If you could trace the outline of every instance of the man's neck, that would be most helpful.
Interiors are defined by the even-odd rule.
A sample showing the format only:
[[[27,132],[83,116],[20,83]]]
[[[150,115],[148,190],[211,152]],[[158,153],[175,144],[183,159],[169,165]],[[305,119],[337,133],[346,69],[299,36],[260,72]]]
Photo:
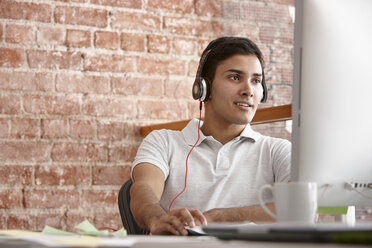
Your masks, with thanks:
[[[241,134],[245,127],[245,125],[240,125],[223,123],[216,121],[214,122],[206,117],[204,119],[203,127],[202,125],[201,130],[205,136],[211,136],[222,144],[224,145],[233,139]]]

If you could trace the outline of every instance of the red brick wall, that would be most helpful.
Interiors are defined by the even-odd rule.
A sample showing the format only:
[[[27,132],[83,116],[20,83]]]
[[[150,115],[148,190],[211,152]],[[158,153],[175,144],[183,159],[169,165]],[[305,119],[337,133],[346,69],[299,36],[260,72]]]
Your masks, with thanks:
[[[117,194],[121,184],[129,178],[130,166],[141,139],[138,128],[142,125],[197,117],[198,105],[191,97],[191,90],[200,54],[209,41],[222,35],[245,36],[254,40],[262,48],[267,62],[266,75],[270,95],[263,107],[291,103],[293,23],[290,13],[293,9],[294,0],[236,1],[232,0],[89,0],[0,0],[0,229],[13,228],[40,230],[47,224],[55,227],[73,231],[74,225],[87,218],[97,226],[122,227],[117,205]],[[280,124],[273,128],[260,128],[266,133],[288,138],[288,134]]]

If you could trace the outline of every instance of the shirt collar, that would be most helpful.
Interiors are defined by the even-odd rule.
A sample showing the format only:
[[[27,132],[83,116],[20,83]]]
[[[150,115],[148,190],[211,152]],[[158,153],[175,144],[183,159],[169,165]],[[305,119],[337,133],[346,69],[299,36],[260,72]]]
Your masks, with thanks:
[[[197,139],[198,125],[199,120],[197,119],[192,119],[182,131],[183,137],[184,135],[185,140],[188,145],[193,146],[195,143]],[[238,139],[245,138],[249,138],[253,140],[253,141],[257,141],[261,136],[261,134],[257,132],[256,132],[252,129],[250,124],[247,124],[243,131],[242,132],[238,137]],[[200,130],[200,138],[197,144],[198,146],[205,138],[206,140],[206,137]],[[201,121],[200,126],[204,125],[203,124],[203,121]]]
[[[195,143],[198,137],[198,126],[199,120],[194,118],[195,119],[192,119],[182,131],[183,137],[184,135],[185,140],[188,145],[193,146]],[[206,138],[200,129],[200,138],[197,144],[198,145]],[[203,124],[203,121],[200,121],[200,128]]]

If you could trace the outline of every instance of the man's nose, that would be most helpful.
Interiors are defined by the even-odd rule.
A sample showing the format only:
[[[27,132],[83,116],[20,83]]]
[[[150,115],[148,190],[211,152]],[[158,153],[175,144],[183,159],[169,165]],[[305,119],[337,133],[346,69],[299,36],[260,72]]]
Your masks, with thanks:
[[[253,97],[253,88],[251,83],[250,80],[247,80],[243,83],[242,88],[241,95],[244,96]]]

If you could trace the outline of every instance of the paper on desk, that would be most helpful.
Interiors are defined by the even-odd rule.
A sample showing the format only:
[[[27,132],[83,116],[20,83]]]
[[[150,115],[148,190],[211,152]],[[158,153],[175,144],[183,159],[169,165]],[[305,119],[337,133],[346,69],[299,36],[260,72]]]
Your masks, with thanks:
[[[110,231],[106,230],[98,231],[87,219],[76,226],[74,227],[79,230],[79,234],[93,236],[108,236]],[[42,232],[43,234],[50,235],[70,236],[77,235],[74,233],[70,232],[66,232],[49,226],[45,226]],[[121,229],[117,231],[112,233],[113,236],[120,237],[126,236],[126,231],[123,227]]]
[[[26,231],[20,230],[0,230],[0,235],[5,236],[23,236],[21,237],[30,236],[39,236],[43,235],[39,232]]]

